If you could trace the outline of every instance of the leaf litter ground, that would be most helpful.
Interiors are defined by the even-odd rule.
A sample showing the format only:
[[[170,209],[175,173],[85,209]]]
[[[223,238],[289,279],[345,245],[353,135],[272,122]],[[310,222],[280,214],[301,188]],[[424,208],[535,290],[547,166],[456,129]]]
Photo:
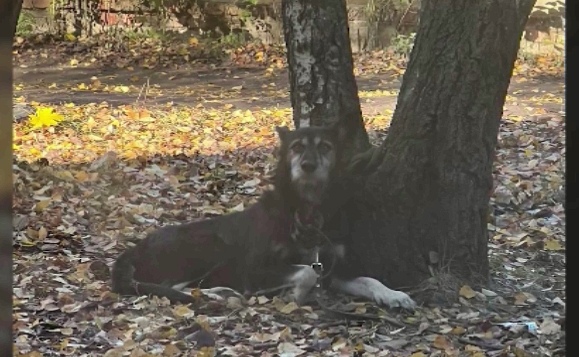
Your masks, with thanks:
[[[495,189],[491,202],[493,215],[488,224],[493,285],[478,292],[464,285],[457,294],[458,302],[452,305],[422,306],[414,314],[387,310],[338,295],[327,301],[339,312],[370,315],[368,319],[346,319],[312,304],[302,307],[258,296],[244,302],[237,297],[192,291],[199,301],[195,306],[169,305],[165,299],[120,298],[109,291],[109,266],[120,251],[158,226],[217,215],[245,208],[271,183],[269,176],[273,167],[274,125],[290,125],[285,69],[260,62],[249,69],[259,51],[235,51],[226,65],[168,63],[164,71],[141,67],[110,69],[88,55],[87,66],[74,72],[69,61],[48,68],[17,53],[15,104],[32,112],[41,104],[64,118],[55,126],[35,130],[24,116],[14,126],[14,213],[14,317],[15,353],[28,356],[70,355],[75,356],[198,356],[223,355],[426,356],[433,355],[500,356],[564,355],[565,314],[564,113],[562,107],[563,86],[561,77],[536,77],[557,69],[518,66],[507,98],[494,171]],[[382,141],[395,105],[399,76],[404,70],[400,60],[383,60],[388,54],[376,53],[357,57],[356,66],[367,129],[375,143]]]

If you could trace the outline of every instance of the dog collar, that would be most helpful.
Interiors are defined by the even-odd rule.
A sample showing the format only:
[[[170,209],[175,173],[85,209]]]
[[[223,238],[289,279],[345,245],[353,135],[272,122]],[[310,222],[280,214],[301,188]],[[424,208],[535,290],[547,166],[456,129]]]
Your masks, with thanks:
[[[295,211],[291,235],[292,239],[304,247],[310,249],[321,246],[325,243],[325,236],[321,230],[324,221],[323,216],[317,209],[305,217],[301,216],[299,211]]]

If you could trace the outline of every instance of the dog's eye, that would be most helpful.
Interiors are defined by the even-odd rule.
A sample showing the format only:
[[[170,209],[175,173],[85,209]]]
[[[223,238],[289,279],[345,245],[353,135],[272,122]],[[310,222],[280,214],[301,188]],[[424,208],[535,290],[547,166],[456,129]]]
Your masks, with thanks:
[[[332,150],[333,148],[334,147],[330,144],[326,142],[321,142],[318,146],[318,150],[322,153],[326,153]]]
[[[301,153],[305,150],[305,146],[302,143],[298,142],[291,146],[292,151],[293,151],[297,153]]]

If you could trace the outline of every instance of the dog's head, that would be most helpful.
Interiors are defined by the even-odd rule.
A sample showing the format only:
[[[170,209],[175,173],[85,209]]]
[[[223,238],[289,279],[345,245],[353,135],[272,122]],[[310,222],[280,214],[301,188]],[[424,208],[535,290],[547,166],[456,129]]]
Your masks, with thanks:
[[[279,159],[276,176],[280,175],[278,183],[290,186],[293,192],[298,195],[301,202],[316,206],[321,204],[323,196],[335,175],[340,153],[339,144],[341,133],[337,126],[330,127],[306,127],[291,131],[286,127],[277,127],[276,130],[280,138]]]

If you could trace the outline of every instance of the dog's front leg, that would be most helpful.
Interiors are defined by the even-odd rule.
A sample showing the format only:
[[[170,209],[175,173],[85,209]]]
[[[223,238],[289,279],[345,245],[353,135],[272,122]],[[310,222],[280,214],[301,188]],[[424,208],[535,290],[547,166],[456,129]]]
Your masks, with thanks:
[[[256,291],[252,291],[252,294],[259,295],[275,293],[281,292],[290,289],[289,298],[299,304],[302,304],[309,293],[315,285],[317,281],[317,274],[311,266],[307,265],[287,265],[283,264],[282,266],[270,267],[270,269],[266,269],[252,273],[252,280],[259,283],[255,284],[261,288]]]
[[[305,299],[307,295],[313,288],[316,284],[318,276],[315,270],[311,266],[307,265],[292,265],[292,271],[287,276],[285,280],[286,284],[293,286],[292,292],[290,296],[296,303],[301,304]]]
[[[344,280],[336,278],[332,279],[330,287],[335,290],[358,297],[362,297],[373,301],[378,304],[385,305],[392,307],[401,307],[406,309],[413,310],[416,306],[416,304],[406,293],[390,289],[377,280],[369,277],[359,277],[351,280]]]

